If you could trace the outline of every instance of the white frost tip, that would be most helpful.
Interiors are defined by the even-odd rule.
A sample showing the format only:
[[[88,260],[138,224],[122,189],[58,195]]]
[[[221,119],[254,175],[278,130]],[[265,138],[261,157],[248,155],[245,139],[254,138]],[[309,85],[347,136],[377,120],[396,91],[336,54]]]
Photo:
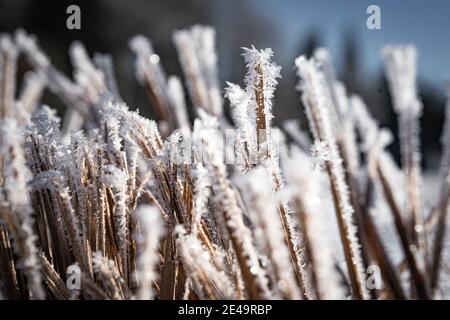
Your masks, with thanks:
[[[311,147],[311,154],[313,158],[313,166],[314,170],[319,171],[323,170],[325,163],[326,162],[330,160],[330,149],[326,141],[316,141]]]

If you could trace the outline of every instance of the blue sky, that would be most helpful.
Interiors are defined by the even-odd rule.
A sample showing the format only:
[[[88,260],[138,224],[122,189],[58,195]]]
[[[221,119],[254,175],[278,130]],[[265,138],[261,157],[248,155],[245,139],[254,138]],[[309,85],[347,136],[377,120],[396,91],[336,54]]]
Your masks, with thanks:
[[[302,38],[306,37],[313,29],[320,32],[322,40],[334,56],[337,67],[341,64],[342,39],[345,31],[351,29],[358,38],[361,56],[361,65],[368,76],[379,70],[381,63],[379,51],[382,46],[387,43],[413,43],[417,46],[419,54],[419,76],[423,79],[432,81],[443,89],[450,79],[450,0],[413,0],[409,1],[391,0],[382,1],[350,0],[251,0],[253,5],[277,24],[282,34],[274,48],[279,47],[284,55],[290,56],[295,55]],[[381,9],[381,30],[367,30],[366,25],[367,16],[366,11],[369,4],[378,4]],[[284,60],[288,57],[279,57]]]

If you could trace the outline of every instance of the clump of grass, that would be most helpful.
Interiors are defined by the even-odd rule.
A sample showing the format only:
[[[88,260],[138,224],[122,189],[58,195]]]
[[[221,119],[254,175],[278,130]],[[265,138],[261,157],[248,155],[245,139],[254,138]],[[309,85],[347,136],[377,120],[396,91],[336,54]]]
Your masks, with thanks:
[[[117,89],[112,59],[107,55],[89,56],[81,43],[75,41],[69,52],[74,68],[73,79],[58,71],[39,47],[36,39],[22,31],[0,37],[0,294],[7,299],[414,299],[445,298],[447,270],[443,268],[448,198],[448,123],[443,134],[442,185],[438,201],[427,222],[422,192],[418,128],[421,106],[415,86],[415,50],[411,47],[388,47],[383,51],[396,112],[399,116],[403,166],[397,167],[386,149],[392,138],[388,130],[379,126],[359,97],[349,94],[334,74],[329,55],[325,49],[318,49],[310,60],[300,56],[295,63],[299,78],[299,88],[313,140],[291,120],[280,130],[272,125],[273,98],[282,70],[273,60],[272,49],[243,48],[247,68],[243,86],[229,83],[222,97],[218,73],[214,31],[211,27],[196,26],[175,33],[173,37],[184,75],[184,85],[178,76],[166,76],[160,59],[148,39],[138,35],[129,42],[136,57],[135,71],[138,82],[145,87],[157,118],[153,121],[128,108]],[[59,96],[68,107],[62,121],[39,100],[46,89]],[[20,90],[16,90],[16,65],[19,55],[24,55],[32,69],[25,77]],[[375,288],[370,282],[369,266],[378,266],[383,285]],[[194,107],[195,121],[190,124],[186,106],[184,86]],[[403,193],[391,179],[404,176],[407,193]],[[232,123],[224,115],[224,97],[230,101]]]

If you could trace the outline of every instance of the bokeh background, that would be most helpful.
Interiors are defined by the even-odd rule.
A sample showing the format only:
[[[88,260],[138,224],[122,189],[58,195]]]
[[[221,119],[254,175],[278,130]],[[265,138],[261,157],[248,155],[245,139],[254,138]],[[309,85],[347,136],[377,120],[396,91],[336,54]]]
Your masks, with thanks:
[[[23,28],[37,36],[43,49],[49,54],[53,63],[68,75],[72,72],[67,51],[72,41],[81,40],[90,52],[106,52],[112,54],[119,86],[123,98],[132,107],[139,107],[142,113],[152,116],[150,106],[143,88],[138,85],[133,74],[133,56],[128,47],[128,41],[133,35],[142,34],[150,38],[168,74],[182,74],[171,38],[173,30],[187,27],[196,23],[212,25],[216,28],[221,82],[223,87],[226,81],[241,83],[245,71],[243,60],[240,55],[242,46],[271,47],[275,53],[274,60],[282,66],[282,75],[275,99],[274,110],[276,124],[288,118],[305,119],[299,104],[299,95],[294,89],[296,82],[293,67],[294,59],[301,54],[310,54],[318,46],[327,47],[331,52],[338,77],[344,82],[349,90],[362,96],[382,125],[389,126],[396,133],[396,121],[392,109],[379,53],[380,48],[386,43],[414,43],[419,50],[419,87],[424,106],[421,135],[424,167],[431,171],[437,166],[440,149],[439,139],[443,121],[446,91],[450,81],[450,0],[412,0],[408,1],[390,0],[229,0],[214,1],[200,0],[85,0],[81,1],[51,0],[0,0],[0,32],[12,32],[18,28]],[[371,3],[381,6],[381,30],[367,30],[366,25],[366,9]],[[81,30],[67,30],[66,25],[66,9],[72,3],[81,7]],[[58,98],[46,92],[44,102],[62,111],[63,105]],[[398,144],[394,143],[391,148],[398,160]]]

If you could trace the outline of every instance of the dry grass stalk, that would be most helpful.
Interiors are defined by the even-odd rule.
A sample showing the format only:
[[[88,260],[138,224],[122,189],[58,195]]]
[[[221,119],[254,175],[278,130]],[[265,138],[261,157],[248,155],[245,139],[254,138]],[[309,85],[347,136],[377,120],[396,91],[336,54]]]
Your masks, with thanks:
[[[440,170],[439,171],[439,176],[443,178],[441,189],[436,208],[438,217],[435,236],[433,244],[431,267],[431,273],[430,280],[431,288],[434,289],[438,286],[439,275],[442,262],[442,253],[447,226],[448,208],[450,197],[450,183],[449,179],[450,161],[450,149],[447,145],[450,137],[450,89],[447,94],[447,102],[445,114],[445,121],[443,131],[441,138],[441,142],[443,149],[443,154],[441,158]]]
[[[365,285],[365,276],[362,265],[362,260],[359,243],[355,235],[356,230],[352,220],[354,211],[350,203],[348,188],[344,179],[344,170],[342,164],[342,160],[337,147],[335,138],[331,130],[331,125],[326,102],[327,92],[324,85],[323,75],[318,71],[314,61],[308,61],[303,57],[299,57],[296,61],[299,75],[303,81],[303,101],[306,107],[308,119],[310,123],[311,131],[313,132],[316,144],[323,143],[326,145],[326,152],[329,153],[329,160],[325,156],[325,169],[329,178],[342,243],[352,287],[352,291],[355,298],[359,299],[363,299],[367,298],[367,291]],[[318,156],[324,158],[323,153]]]
[[[418,247],[424,257],[425,266],[428,267],[428,253],[423,218],[421,192],[421,159],[419,135],[420,130],[420,126],[419,122],[422,111],[422,104],[417,95],[416,82],[416,49],[412,46],[404,46],[392,47],[388,46],[382,49],[386,67],[386,74],[389,82],[394,108],[398,115],[399,127],[399,136],[401,140],[402,165],[406,176],[406,189],[407,195],[405,220],[407,219],[408,230],[410,241]]]

